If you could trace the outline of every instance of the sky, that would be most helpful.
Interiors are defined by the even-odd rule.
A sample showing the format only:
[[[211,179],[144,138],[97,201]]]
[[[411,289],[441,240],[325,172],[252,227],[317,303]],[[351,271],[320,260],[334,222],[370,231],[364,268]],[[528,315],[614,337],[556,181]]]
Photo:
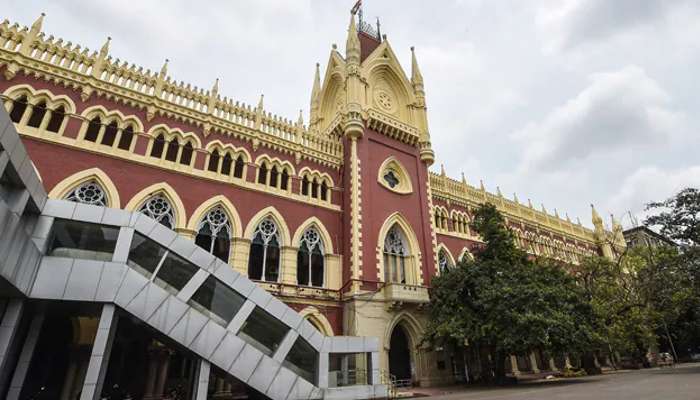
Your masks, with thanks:
[[[436,156],[435,172],[443,163],[448,175],[459,180],[463,171],[468,182],[477,187],[482,179],[487,189],[512,198],[514,192],[524,204],[529,197],[538,209],[543,202],[547,211],[591,225],[590,203],[604,216],[614,213],[626,227],[633,225],[629,213],[642,218],[645,203],[667,198],[684,187],[700,187],[700,5],[696,0],[533,0],[525,2],[516,0],[364,0],[365,20],[380,19],[382,31],[410,75],[410,46],[414,46],[424,78],[432,143]],[[343,54],[350,10],[355,0],[150,1],[6,0],[1,17],[28,26],[45,11],[44,32],[98,50],[109,35],[112,39],[110,51],[113,57],[158,71],[167,57],[172,78],[208,89],[220,77],[220,94],[253,105],[263,93],[267,110],[295,121],[301,108],[307,121],[315,62],[321,63],[322,74],[334,42]]]

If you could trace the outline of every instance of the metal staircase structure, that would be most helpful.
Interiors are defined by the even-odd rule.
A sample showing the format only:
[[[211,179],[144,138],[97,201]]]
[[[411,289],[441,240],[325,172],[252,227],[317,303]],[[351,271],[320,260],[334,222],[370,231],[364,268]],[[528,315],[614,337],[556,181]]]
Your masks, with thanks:
[[[201,360],[194,398],[206,400],[210,366],[215,366],[271,399],[363,399],[388,397],[388,385],[382,383],[379,370],[379,339],[367,337],[325,337],[295,311],[225,263],[199,247],[195,243],[140,213],[48,198],[22,142],[4,110],[0,111],[0,293],[6,306],[0,331],[0,396],[5,394],[9,400],[18,398],[31,353],[31,332],[23,339],[16,329],[23,302],[34,299],[50,301],[76,301],[102,304],[102,313],[80,399],[98,399],[107,369],[110,341],[114,334],[112,324],[116,311],[125,312],[195,353]],[[366,384],[329,388],[329,360],[334,354],[365,353],[368,360]],[[256,321],[280,333],[274,343],[264,343],[245,327]],[[101,232],[102,242],[82,248],[71,240],[73,234],[95,239],[93,232]],[[292,352],[315,358],[316,371],[296,365]]]

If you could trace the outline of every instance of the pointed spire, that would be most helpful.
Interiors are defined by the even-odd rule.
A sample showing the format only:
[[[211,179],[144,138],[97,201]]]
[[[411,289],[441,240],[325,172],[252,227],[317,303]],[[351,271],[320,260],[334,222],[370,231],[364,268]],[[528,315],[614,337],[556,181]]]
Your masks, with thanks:
[[[304,122],[303,115],[303,111],[301,108],[299,111],[299,116],[297,122],[298,126],[303,126]]]
[[[444,164],[441,164],[441,176],[444,176],[442,177],[446,176],[446,172],[445,169]]]
[[[480,190],[482,191],[486,191],[485,186],[483,180],[480,179]]]
[[[568,214],[568,212],[565,213],[566,219],[570,224],[571,222],[571,220]]]
[[[467,182],[464,172],[461,173],[462,183],[465,185],[467,185]]]
[[[591,204],[592,216],[592,220],[593,224],[596,228],[600,227],[600,229],[602,229],[603,223],[602,219],[596,210],[593,204]]]
[[[355,15],[351,13],[351,16],[348,31],[348,36],[346,42],[346,60],[350,62],[354,62],[359,64],[360,60],[360,44],[356,25],[355,20]]]
[[[212,96],[214,96],[214,97],[218,94],[219,90],[219,78],[216,78],[215,82],[211,90]]]
[[[43,25],[43,21],[46,14],[42,12],[32,25],[31,28],[31,32],[35,34],[42,31],[41,30]]]
[[[168,67],[169,59],[165,59],[165,61],[161,69],[159,74],[161,77],[165,77],[167,73],[168,69]]]
[[[497,195],[500,197],[502,197],[502,193],[499,186],[496,186]]]
[[[111,40],[111,37],[108,36],[106,41],[101,48],[100,52],[99,53],[100,58],[106,58],[107,54],[108,54]]]
[[[513,201],[518,204],[519,204],[519,200],[516,193],[514,191],[513,196]]]
[[[411,49],[412,57],[412,70],[411,81],[414,86],[421,85],[422,87],[423,83],[423,78],[418,65],[416,57],[414,45],[409,48]]]
[[[560,217],[556,208],[554,208],[554,215],[556,218],[560,218]]]
[[[530,201],[532,200],[528,198],[528,204],[529,208],[532,208],[530,209],[534,208],[532,202]]]
[[[546,214],[547,212],[545,207],[543,203],[541,203],[541,211]]]
[[[261,94],[257,107],[258,110],[263,110],[263,106],[264,102],[263,103],[264,98],[264,94]]]
[[[580,227],[582,224],[579,217],[577,217],[576,219],[577,221],[577,223]]]
[[[318,119],[319,110],[320,106],[320,93],[321,89],[320,82],[320,67],[319,63],[316,63],[314,78],[311,95],[310,106],[310,126],[315,126]]]

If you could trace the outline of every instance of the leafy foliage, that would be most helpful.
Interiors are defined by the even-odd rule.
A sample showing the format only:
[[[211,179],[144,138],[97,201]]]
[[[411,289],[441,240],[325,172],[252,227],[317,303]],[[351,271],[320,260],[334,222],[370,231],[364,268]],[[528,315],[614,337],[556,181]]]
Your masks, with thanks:
[[[673,197],[661,202],[653,202],[648,204],[646,208],[649,211],[661,211],[647,218],[645,222],[646,226],[659,226],[661,234],[687,245],[696,246],[700,246],[700,190],[695,188],[687,188],[682,190]]]
[[[494,362],[489,367],[492,376],[499,380],[504,376],[505,357],[511,354],[525,354],[533,349],[539,348],[550,354],[587,349],[596,340],[593,328],[593,311],[573,277],[561,265],[550,262],[535,262],[515,246],[513,235],[508,229],[502,216],[492,204],[485,204],[476,211],[472,226],[481,236],[486,244],[473,260],[467,260],[433,280],[433,286],[429,311],[431,318],[426,331],[426,340],[435,343],[463,344],[466,340],[472,345],[488,349]]]

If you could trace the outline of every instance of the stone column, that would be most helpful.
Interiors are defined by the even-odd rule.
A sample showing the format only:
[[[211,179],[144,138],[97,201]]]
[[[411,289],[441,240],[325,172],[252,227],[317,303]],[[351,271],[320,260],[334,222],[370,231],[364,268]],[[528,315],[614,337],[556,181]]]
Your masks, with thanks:
[[[7,400],[18,400],[37,344],[44,323],[45,315],[43,310],[37,310],[32,320],[13,375],[7,395]]]
[[[280,281],[287,285],[297,285],[297,258],[298,248],[291,246],[283,246],[281,249],[281,277]]]
[[[518,367],[517,358],[518,357],[514,355],[510,355],[509,357],[511,365],[511,369],[513,376],[517,376],[521,375],[521,373]]]
[[[245,238],[232,238],[232,255],[229,257],[233,268],[244,276],[247,276],[248,268],[248,263],[250,248],[250,240]]]
[[[25,309],[25,304],[23,299],[10,299],[6,301],[5,310],[0,326],[0,393],[4,393],[11,375],[12,369],[12,361],[20,350],[20,338],[18,335],[21,319]]]
[[[105,304],[103,307],[96,335],[93,344],[90,359],[85,377],[81,394],[80,400],[99,400],[104,380],[109,362],[112,345],[116,331],[118,320],[116,313],[116,307],[112,304]]]
[[[534,353],[535,352],[530,352],[529,356],[531,365],[532,372],[535,373],[535,374],[540,372],[540,370],[537,364],[537,359]]]

